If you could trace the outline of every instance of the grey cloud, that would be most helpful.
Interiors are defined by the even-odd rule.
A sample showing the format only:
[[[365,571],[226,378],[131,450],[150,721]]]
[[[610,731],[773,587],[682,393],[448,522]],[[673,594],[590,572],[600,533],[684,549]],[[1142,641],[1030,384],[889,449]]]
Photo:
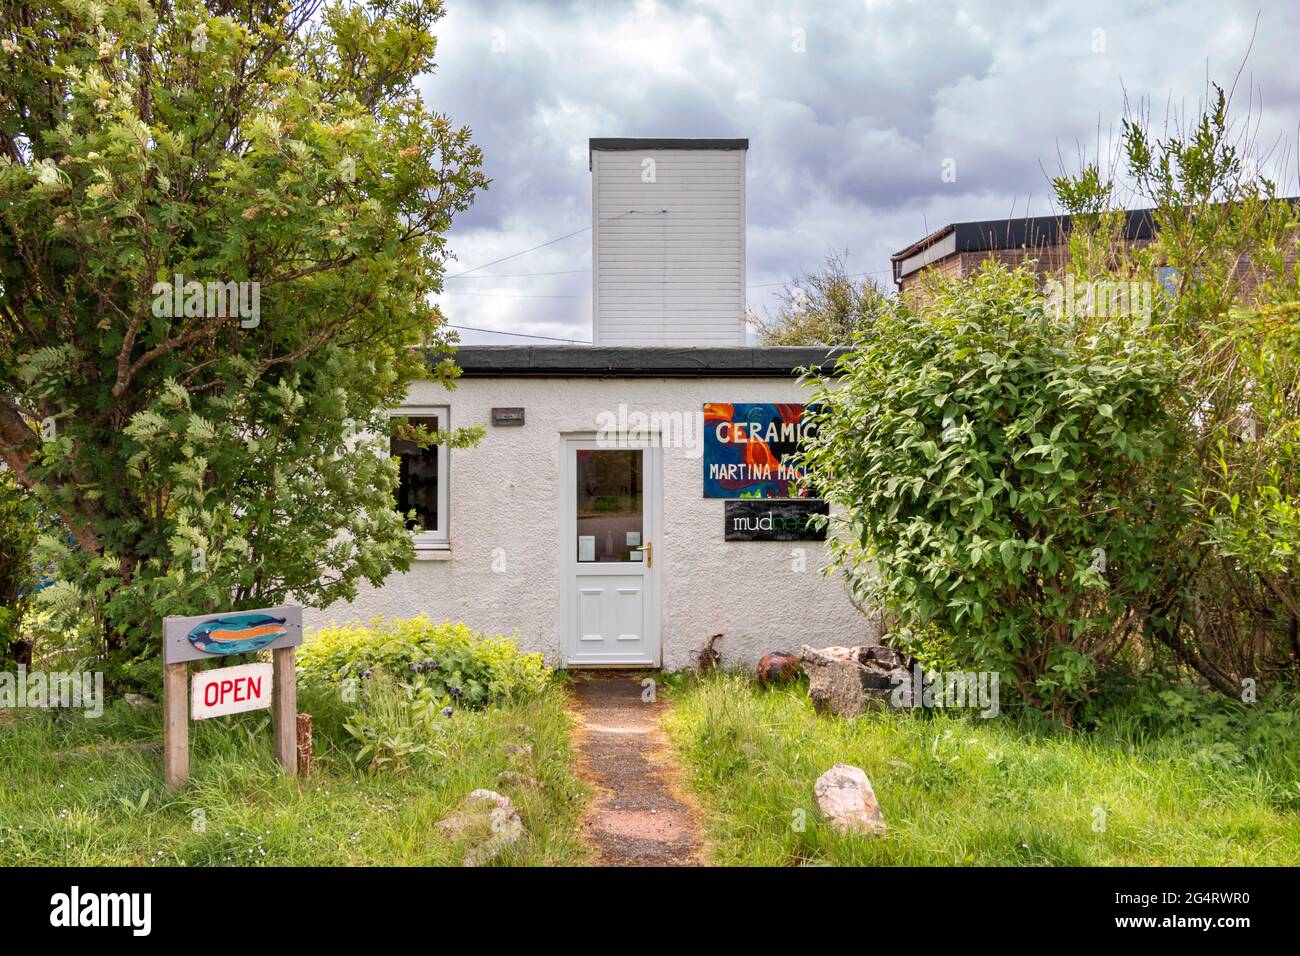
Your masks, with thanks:
[[[449,241],[466,269],[590,224],[589,136],[749,136],[748,247],[752,303],[770,303],[770,284],[817,265],[829,249],[848,251],[857,271],[885,272],[889,253],[948,221],[1052,212],[1045,170],[1056,172],[1058,148],[1072,166],[1077,143],[1089,149],[1116,124],[1125,98],[1151,97],[1158,118],[1167,103],[1194,105],[1207,75],[1231,81],[1250,42],[1259,3],[1198,0],[1174,5],[1107,0],[1097,3],[814,2],[758,3],[735,0],[621,3],[448,0],[448,15],[439,25],[438,68],[423,86],[431,106],[473,129],[494,185],[453,228]],[[590,274],[448,281],[442,306],[455,323],[584,339],[590,334]],[[1293,162],[1288,192],[1295,193],[1294,160],[1300,77],[1292,67],[1294,41],[1300,38],[1300,10],[1290,3],[1265,9],[1238,96],[1261,90],[1260,141],[1282,140]],[[583,270],[590,267],[589,236],[584,234],[483,271],[488,274]],[[945,158],[956,162],[957,181],[944,183],[940,175]]]

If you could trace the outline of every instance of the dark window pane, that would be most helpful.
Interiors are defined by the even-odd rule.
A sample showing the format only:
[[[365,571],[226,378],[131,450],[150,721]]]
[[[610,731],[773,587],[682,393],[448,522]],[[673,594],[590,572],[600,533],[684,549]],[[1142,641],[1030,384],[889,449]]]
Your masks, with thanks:
[[[642,560],[642,552],[635,550],[645,543],[642,539],[642,450],[576,450],[576,474],[577,560],[581,562],[601,561],[624,562]]]
[[[400,480],[396,495],[397,508],[404,516],[414,510],[415,521],[408,519],[407,526],[411,529],[419,528],[428,531],[438,530],[438,446],[421,449],[415,442],[393,437],[391,441],[391,453],[399,458]],[[424,425],[431,432],[439,428],[437,417],[409,417],[409,423],[414,426]]]

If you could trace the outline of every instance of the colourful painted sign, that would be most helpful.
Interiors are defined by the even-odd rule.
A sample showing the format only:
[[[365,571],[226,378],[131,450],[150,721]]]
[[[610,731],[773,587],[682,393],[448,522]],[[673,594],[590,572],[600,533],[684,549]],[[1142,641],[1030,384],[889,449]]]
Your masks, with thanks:
[[[189,779],[189,720],[200,719],[270,707],[276,759],[289,775],[299,774],[299,735],[294,654],[303,637],[302,606],[288,605],[186,617],[166,617],[163,621],[163,753],[164,782],[169,789],[183,787]],[[269,650],[271,661],[204,670],[195,675],[191,687],[189,663],[193,661],[228,660],[229,655]]]
[[[191,718],[197,720],[271,707],[273,692],[273,665],[269,663],[254,663],[207,670],[195,673],[192,679],[191,700]]]
[[[705,403],[704,408],[704,498],[789,498],[806,497],[808,493],[797,486],[801,473],[789,461],[813,427],[805,418],[806,405],[789,403]]]
[[[301,607],[283,606],[244,611],[228,611],[216,614],[187,617],[169,617],[164,620],[164,661],[168,663],[219,658],[224,656],[289,647],[302,643]]]
[[[285,618],[261,613],[244,613],[227,615],[207,620],[191,629],[187,636],[191,644],[200,651],[220,655],[250,653],[261,649],[288,633]]]

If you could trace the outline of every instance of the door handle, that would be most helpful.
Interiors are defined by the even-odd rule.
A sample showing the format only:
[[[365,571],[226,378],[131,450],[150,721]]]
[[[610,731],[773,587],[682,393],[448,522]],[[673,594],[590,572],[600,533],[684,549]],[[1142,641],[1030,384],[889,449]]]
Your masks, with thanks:
[[[645,545],[631,549],[632,551],[643,552],[645,555],[647,568],[653,568],[653,548],[652,543],[647,541]]]

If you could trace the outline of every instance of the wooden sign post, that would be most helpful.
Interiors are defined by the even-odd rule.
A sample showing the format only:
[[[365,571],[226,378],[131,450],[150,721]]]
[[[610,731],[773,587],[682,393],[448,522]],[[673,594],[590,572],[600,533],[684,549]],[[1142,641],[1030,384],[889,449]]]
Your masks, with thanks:
[[[276,758],[288,775],[297,775],[298,769],[296,687],[295,651],[293,646],[277,649],[272,652],[274,700],[271,707]]]
[[[189,778],[188,724],[191,719],[203,719],[257,709],[271,708],[276,758],[288,775],[298,774],[295,648],[302,640],[301,608],[292,605],[258,610],[188,617],[169,617],[164,620],[164,781],[169,788],[183,787]],[[270,650],[272,664],[246,664],[196,672],[192,702],[190,692],[189,665],[191,661],[219,659],[224,656]]]

